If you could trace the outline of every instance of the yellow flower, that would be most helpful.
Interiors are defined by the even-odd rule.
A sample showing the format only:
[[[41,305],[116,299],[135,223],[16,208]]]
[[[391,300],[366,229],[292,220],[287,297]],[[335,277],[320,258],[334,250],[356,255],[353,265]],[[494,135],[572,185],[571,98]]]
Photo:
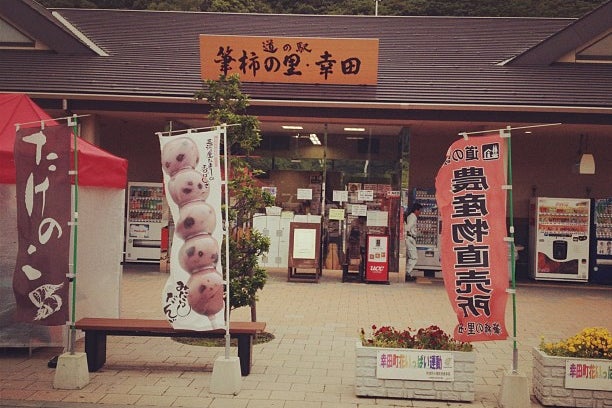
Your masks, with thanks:
[[[607,328],[599,327],[594,327],[592,328],[586,328],[574,336],[555,343],[546,343],[543,336],[540,337],[540,349],[550,355],[574,357],[589,358],[599,358],[610,359],[611,354],[610,347],[612,344],[612,335]]]

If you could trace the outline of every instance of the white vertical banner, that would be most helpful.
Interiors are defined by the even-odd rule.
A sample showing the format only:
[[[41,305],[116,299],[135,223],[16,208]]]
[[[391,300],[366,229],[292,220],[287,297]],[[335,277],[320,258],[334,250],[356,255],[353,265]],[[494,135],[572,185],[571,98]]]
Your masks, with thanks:
[[[167,136],[159,134],[165,194],[175,226],[170,253],[170,275],[162,292],[162,305],[164,314],[175,329],[204,330],[218,329],[225,327],[224,312],[224,288],[220,256],[223,233],[221,202],[220,138],[221,130],[216,129],[211,131],[201,132],[189,132],[184,134]]]

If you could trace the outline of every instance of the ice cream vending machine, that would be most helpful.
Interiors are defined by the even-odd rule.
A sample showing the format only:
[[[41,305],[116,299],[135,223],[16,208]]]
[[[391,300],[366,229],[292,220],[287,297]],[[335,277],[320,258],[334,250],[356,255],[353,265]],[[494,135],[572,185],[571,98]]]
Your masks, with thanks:
[[[537,280],[587,281],[589,272],[590,228],[591,199],[537,197],[532,199],[530,203],[529,225],[530,229],[529,249],[530,263],[529,272],[531,277]]]
[[[155,263],[160,262],[161,235],[163,216],[163,188],[162,183],[134,182],[128,183],[128,204],[126,228],[125,251],[125,262],[132,262]]]
[[[388,251],[389,237],[386,235],[368,234],[366,240],[365,280],[367,282],[389,283],[389,260]]]
[[[591,255],[590,281],[594,283],[603,284],[612,284],[612,198],[606,198],[604,199],[594,199],[592,208],[593,220],[592,224]]]

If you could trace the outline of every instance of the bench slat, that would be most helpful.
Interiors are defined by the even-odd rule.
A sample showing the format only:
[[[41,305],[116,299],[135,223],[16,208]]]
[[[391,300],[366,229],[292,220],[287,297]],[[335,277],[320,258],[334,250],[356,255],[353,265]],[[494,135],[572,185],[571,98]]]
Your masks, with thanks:
[[[81,330],[97,330],[109,332],[118,331],[124,332],[127,331],[137,331],[163,333],[193,333],[193,330],[174,329],[168,321],[156,319],[111,318],[82,318],[76,322],[75,327]],[[239,334],[254,334],[261,333],[265,330],[266,322],[230,322],[230,333]],[[200,333],[222,334],[226,331],[223,329],[214,329],[216,330],[202,331]]]

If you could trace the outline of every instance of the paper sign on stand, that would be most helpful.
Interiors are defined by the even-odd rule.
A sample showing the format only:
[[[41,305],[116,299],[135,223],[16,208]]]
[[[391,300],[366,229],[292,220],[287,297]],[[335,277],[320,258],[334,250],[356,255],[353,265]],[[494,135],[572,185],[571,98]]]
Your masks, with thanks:
[[[358,196],[358,200],[363,201],[373,201],[374,199],[374,191],[372,190],[359,190],[357,196]]]
[[[333,190],[333,196],[332,200],[335,202],[340,202],[340,203],[349,201],[348,200],[348,191],[346,190]]]
[[[300,200],[311,200],[312,198],[312,189],[306,188],[301,188],[297,189],[297,199]]]
[[[380,227],[388,227],[388,211],[378,211],[374,210],[372,211],[367,211],[367,215],[366,224],[367,226]]]
[[[367,216],[367,206],[365,205],[353,204],[351,207],[351,214],[355,216]]]

